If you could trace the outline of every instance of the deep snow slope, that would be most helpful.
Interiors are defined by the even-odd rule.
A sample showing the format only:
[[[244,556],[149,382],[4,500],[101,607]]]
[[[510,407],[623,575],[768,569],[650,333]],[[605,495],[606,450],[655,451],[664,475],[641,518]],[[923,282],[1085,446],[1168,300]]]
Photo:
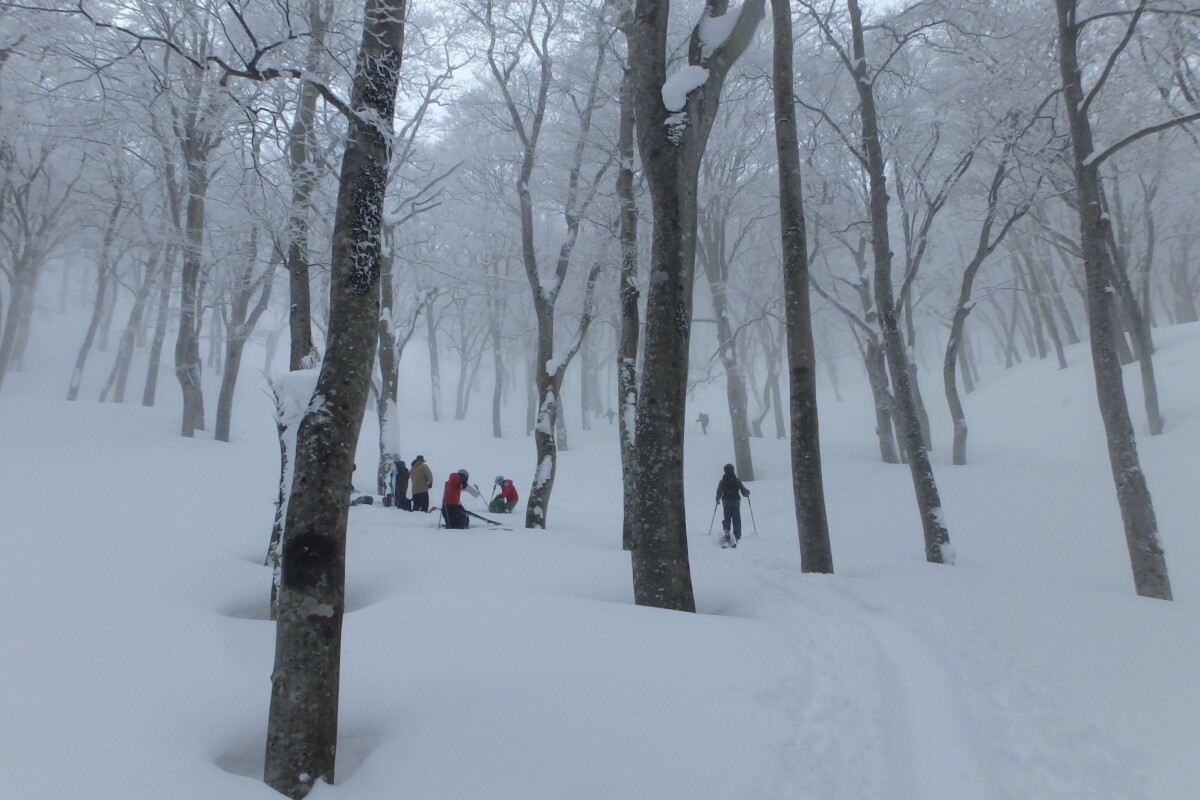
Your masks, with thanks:
[[[990,378],[966,401],[971,423],[970,466],[949,467],[944,436],[936,441],[936,467],[959,564],[953,567],[926,565],[907,468],[878,463],[867,396],[855,385],[843,404],[823,396],[823,451],[837,575],[800,574],[785,441],[754,441],[757,471],[741,547],[723,551],[708,531],[715,485],[730,450],[719,386],[693,401],[714,418],[709,437],[690,430],[687,445],[691,556],[700,614],[684,615],[632,606],[629,559],[620,549],[620,482],[614,427],[572,428],[570,450],[562,455],[547,531],[503,530],[437,531],[434,519],[375,506],[351,509],[338,781],[313,797],[357,799],[768,798],[971,800],[978,798],[1193,798],[1200,783],[1200,697],[1193,672],[1200,659],[1200,491],[1200,324],[1156,331],[1166,434],[1140,441],[1178,601],[1147,601],[1134,595],[1085,350],[1074,347],[1068,371],[1033,362]],[[177,437],[177,389],[164,373],[158,409],[59,401],[61,354],[48,353],[27,373],[11,375],[0,396],[0,603],[8,612],[0,713],[0,796],[25,800],[161,798],[271,798],[260,775],[274,640],[266,614],[270,570],[262,566],[279,468],[262,378],[246,370],[231,445]],[[493,440],[483,404],[463,423],[431,423],[426,385],[416,363],[400,429],[406,454],[427,456],[438,480],[465,466],[485,492],[497,472],[514,478],[524,496],[534,467],[532,442],[520,434],[521,402],[508,408],[509,437]],[[369,413],[357,464],[368,487],[375,430]],[[937,385],[924,377],[936,431],[948,431]],[[1133,374],[1130,405],[1145,428]]]

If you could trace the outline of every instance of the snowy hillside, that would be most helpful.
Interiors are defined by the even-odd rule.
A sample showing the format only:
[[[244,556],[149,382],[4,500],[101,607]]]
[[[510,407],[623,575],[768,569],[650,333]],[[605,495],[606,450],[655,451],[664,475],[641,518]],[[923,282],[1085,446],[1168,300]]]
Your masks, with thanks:
[[[1140,442],[1177,600],[1169,603],[1135,597],[1085,350],[1073,347],[1068,371],[1042,361],[990,376],[967,400],[970,466],[951,468],[939,387],[926,372],[926,397],[934,416],[936,462],[958,567],[927,565],[907,468],[878,463],[865,391],[821,400],[827,487],[836,576],[801,575],[784,441],[754,440],[757,471],[741,547],[722,551],[708,531],[715,484],[730,454],[720,388],[693,402],[715,420],[708,437],[689,430],[687,483],[691,553],[699,615],[634,607],[628,556],[620,549],[620,480],[614,428],[574,429],[562,458],[547,531],[435,531],[435,518],[374,506],[351,509],[337,786],[319,786],[312,797],[346,800],[781,798],[936,800],[1078,798],[1182,800],[1198,796],[1200,612],[1200,324],[1155,331],[1166,434]],[[11,375],[0,401],[1,598],[9,631],[0,701],[0,796],[17,800],[278,797],[260,782],[275,632],[266,617],[270,570],[263,566],[279,456],[262,379],[246,375],[231,444],[178,438],[177,391],[164,380],[160,408],[59,402],[58,371]],[[534,461],[532,442],[519,434],[495,441],[484,419],[433,424],[423,403],[406,395],[401,433],[406,455],[425,454],[439,486],[449,472],[466,466],[484,491],[499,472],[527,491]],[[359,453],[360,489],[369,485],[375,424],[369,414]],[[1135,418],[1144,427],[1138,394],[1130,392]]]

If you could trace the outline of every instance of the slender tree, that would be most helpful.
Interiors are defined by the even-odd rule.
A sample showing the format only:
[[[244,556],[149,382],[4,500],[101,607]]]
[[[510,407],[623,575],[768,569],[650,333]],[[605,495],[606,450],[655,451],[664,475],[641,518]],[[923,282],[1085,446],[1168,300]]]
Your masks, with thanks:
[[[832,573],[834,569],[824,497],[816,390],[816,362],[809,297],[808,245],[805,227],[801,167],[794,99],[793,38],[790,0],[772,0],[774,117],[778,168],[781,237],[783,252],[784,305],[786,319],[791,429],[790,450],[795,511],[799,535],[802,571]]]
[[[1058,54],[1065,108],[1071,137],[1077,208],[1086,285],[1091,350],[1099,405],[1105,429],[1112,472],[1122,516],[1136,590],[1139,595],[1168,600],[1172,598],[1165,557],[1158,537],[1157,522],[1145,476],[1142,471],[1115,346],[1114,319],[1111,254],[1108,244],[1110,222],[1102,207],[1102,189],[1099,171],[1103,162],[1120,148],[1147,135],[1200,118],[1200,113],[1176,118],[1140,130],[1099,151],[1095,148],[1088,110],[1134,31],[1148,4],[1143,0],[1130,15],[1123,40],[1111,53],[1093,87],[1085,93],[1078,51],[1081,30],[1091,20],[1079,19],[1076,0],[1055,0],[1058,35]]]

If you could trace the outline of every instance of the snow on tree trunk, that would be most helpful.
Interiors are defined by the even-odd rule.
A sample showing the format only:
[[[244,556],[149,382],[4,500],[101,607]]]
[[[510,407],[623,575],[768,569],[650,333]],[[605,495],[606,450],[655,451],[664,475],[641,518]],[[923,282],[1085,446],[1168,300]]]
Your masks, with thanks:
[[[620,321],[617,361],[618,376],[617,425],[621,458],[623,502],[622,543],[625,551],[633,548],[633,510],[636,505],[637,477],[637,456],[635,444],[636,414],[638,403],[638,343],[640,332],[637,247],[638,212],[634,190],[634,83],[631,69],[627,62],[621,83],[618,140],[619,168],[616,179],[616,192],[619,204],[620,276],[619,287]],[[629,38],[632,15],[620,21],[625,36]]]
[[[289,326],[290,332],[289,369],[298,370],[315,366],[320,358],[312,337],[310,278],[309,271],[309,221],[312,211],[312,196],[318,177],[317,160],[314,156],[316,107],[319,93],[315,83],[303,80],[299,85],[296,111],[288,134],[287,149],[289,174],[292,185],[291,205],[289,210],[286,267],[289,277]],[[307,11],[309,29],[311,33],[306,51],[305,71],[319,76],[324,52],[325,27],[331,14],[322,19],[321,0],[309,0]]]
[[[306,796],[318,779],[333,783],[336,752],[341,636],[345,594],[345,545],[354,457],[367,400],[375,354],[383,202],[387,184],[396,94],[402,61],[406,0],[366,0],[362,36],[354,77],[351,110],[337,198],[330,275],[331,296],[327,344],[315,391],[298,426],[292,487],[286,515],[279,606],[264,780],[274,789],[294,799]]]
[[[666,61],[670,0],[637,0],[629,38],[629,59],[635,78],[635,117],[640,156],[650,190],[654,221],[646,315],[645,346],[635,439],[638,456],[638,482],[654,490],[636,493],[632,560],[635,601],[639,604],[684,611],[696,610],[689,564],[683,485],[684,436],[697,218],[696,192],[700,165],[728,71],[749,44],[763,14],[763,0],[745,0],[726,40],[714,50],[702,44],[699,24],[693,29],[688,52],[689,66],[707,69],[706,80],[685,93],[682,108],[668,108]],[[729,5],[723,0],[707,0],[701,20],[722,16]]]

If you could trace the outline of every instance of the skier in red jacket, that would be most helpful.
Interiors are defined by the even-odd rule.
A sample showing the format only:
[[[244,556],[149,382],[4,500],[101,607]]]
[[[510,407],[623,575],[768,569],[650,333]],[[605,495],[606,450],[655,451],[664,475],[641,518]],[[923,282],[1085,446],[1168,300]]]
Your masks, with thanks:
[[[461,492],[464,490],[478,498],[482,497],[480,492],[469,483],[469,475],[466,469],[461,469],[450,475],[445,485],[442,504],[442,515],[447,528],[454,529],[465,529],[469,527],[469,517],[461,503]]]
[[[511,513],[519,501],[519,496],[512,480],[508,479],[501,475],[496,477],[494,484],[500,488],[500,493],[490,502],[489,511],[493,513]]]

